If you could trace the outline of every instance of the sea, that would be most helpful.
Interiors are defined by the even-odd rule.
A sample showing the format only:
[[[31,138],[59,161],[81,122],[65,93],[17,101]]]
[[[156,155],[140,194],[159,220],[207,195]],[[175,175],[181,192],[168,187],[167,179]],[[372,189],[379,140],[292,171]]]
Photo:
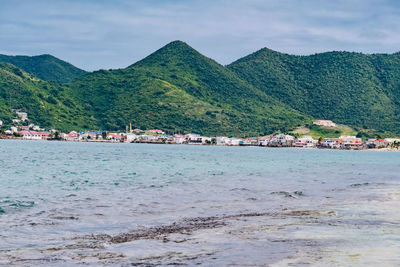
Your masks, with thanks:
[[[178,265],[239,266],[400,266],[400,152],[330,150],[252,147],[228,147],[185,145],[156,145],[146,144],[0,140],[0,266],[174,266]]]

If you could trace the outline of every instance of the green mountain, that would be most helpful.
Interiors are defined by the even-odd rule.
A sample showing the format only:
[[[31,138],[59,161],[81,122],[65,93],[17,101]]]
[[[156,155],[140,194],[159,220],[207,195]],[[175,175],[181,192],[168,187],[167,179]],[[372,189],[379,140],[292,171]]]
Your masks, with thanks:
[[[47,81],[52,81],[60,83],[63,83],[71,81],[85,74],[86,72],[70,64],[55,57],[50,55],[31,56],[14,56],[0,55],[0,62],[5,62],[10,63],[14,65],[28,73],[41,79]]]
[[[124,69],[98,71],[87,73],[51,56],[25,57],[0,56],[0,61],[12,61],[17,67],[8,63],[0,63],[0,119],[9,122],[16,116],[13,110],[27,111],[32,122],[47,127],[53,126],[62,130],[102,129],[109,130],[121,130],[132,121],[139,128],[159,128],[172,132],[196,132],[200,134],[246,136],[264,135],[279,131],[288,132],[304,125],[310,132],[329,134],[325,129],[315,129],[310,126],[312,119],[329,119],[341,124],[350,126],[365,136],[377,133],[400,134],[400,53],[367,55],[358,53],[333,52],[304,56],[287,55],[264,48],[225,67],[199,53],[184,42],[174,41],[140,61]],[[335,134],[340,134],[340,130],[335,130]]]
[[[315,118],[332,120],[339,123],[361,128],[369,128],[400,133],[400,54],[379,54],[367,55],[359,53],[339,52],[322,53],[309,56],[294,56],[277,52],[264,48],[229,65],[228,68],[244,80],[266,93],[285,103],[295,109]]]
[[[48,83],[37,78],[8,63],[0,63],[0,117],[6,124],[10,124],[12,119],[17,117],[14,111],[19,110],[19,111],[28,112],[29,121],[44,127],[55,127],[61,130],[92,128],[96,126],[96,121],[85,114],[81,106],[69,95],[68,88],[60,85]]]
[[[278,130],[285,131],[311,121],[310,117],[304,115],[245,82],[228,69],[212,60],[202,55],[183,42],[176,41],[169,44],[142,60],[124,69],[107,71],[103,70],[91,73],[69,84],[74,96],[85,108],[85,112],[98,119],[101,127],[108,129],[121,129],[132,120],[135,127],[150,128],[161,128],[169,131],[194,132],[205,134],[253,135],[262,134],[268,134]]]

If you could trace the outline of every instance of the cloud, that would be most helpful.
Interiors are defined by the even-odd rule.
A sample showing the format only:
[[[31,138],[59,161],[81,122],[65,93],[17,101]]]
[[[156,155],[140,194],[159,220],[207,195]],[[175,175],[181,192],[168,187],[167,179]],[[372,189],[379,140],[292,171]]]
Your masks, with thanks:
[[[27,54],[31,55],[49,53],[87,70],[124,67],[144,57],[169,42],[177,39],[185,41],[204,54],[225,65],[241,57],[264,47],[292,54],[306,54],[334,50],[346,50],[370,53],[379,52],[391,53],[398,51],[400,23],[400,3],[396,1],[382,0],[339,0],[335,1],[299,0],[237,0],[233,1],[221,0],[126,0],[108,1],[104,0],[68,1],[39,0],[35,1],[23,0],[16,1],[2,0],[2,7],[0,11],[0,53],[11,54]]]

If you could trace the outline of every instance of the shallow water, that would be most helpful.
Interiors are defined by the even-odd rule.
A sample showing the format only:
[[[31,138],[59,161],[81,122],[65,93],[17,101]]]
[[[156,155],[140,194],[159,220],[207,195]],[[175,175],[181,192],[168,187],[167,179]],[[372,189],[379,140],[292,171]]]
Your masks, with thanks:
[[[308,264],[330,266],[345,265],[358,266],[371,265],[392,266],[400,264],[400,153],[392,152],[282,149],[272,149],[257,147],[219,147],[171,145],[111,144],[0,140],[0,265],[32,266],[105,265],[123,266],[172,264],[239,265],[303,266]]]

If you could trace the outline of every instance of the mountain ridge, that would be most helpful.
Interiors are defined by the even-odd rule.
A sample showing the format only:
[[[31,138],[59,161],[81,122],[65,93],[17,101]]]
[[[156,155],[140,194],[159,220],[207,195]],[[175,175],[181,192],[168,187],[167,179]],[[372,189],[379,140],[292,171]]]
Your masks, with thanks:
[[[0,62],[5,62],[10,63],[23,70],[43,80],[56,82],[60,83],[64,83],[69,82],[87,73],[87,72],[83,70],[78,68],[67,62],[59,59],[49,54],[45,54],[36,56],[25,56],[19,55],[15,56],[1,55],[0,53]]]
[[[37,83],[46,84],[44,94],[51,94],[61,106],[69,100],[83,114],[75,126],[79,129],[91,127],[113,130],[122,129],[133,120],[135,126],[143,128],[161,128],[169,131],[194,132],[209,134],[248,135],[262,135],[277,132],[286,132],[301,125],[310,124],[313,118],[320,119],[328,119],[360,129],[365,128],[400,133],[400,78],[400,53],[388,54],[366,54],[354,52],[331,51],[306,56],[281,53],[268,48],[263,48],[224,67],[214,60],[203,55],[186,43],[178,40],[169,43],[142,59],[125,68],[110,70],[102,70],[80,74],[68,83],[39,81]],[[29,88],[33,88],[32,81],[23,80]],[[71,125],[70,115],[63,125]],[[53,69],[53,65],[43,61],[47,68]],[[41,58],[53,59],[52,55],[42,55]],[[82,118],[91,118],[89,123],[83,123]],[[32,74],[32,79],[39,79]],[[61,92],[59,97],[55,91]]]
[[[9,63],[0,62],[0,119],[5,123],[10,124],[15,115],[13,111],[16,110],[27,112],[30,121],[43,127],[51,128],[55,127],[61,130],[66,130],[76,128],[87,128],[94,127],[93,120],[84,114],[81,107],[79,107],[74,99],[69,96],[68,92],[68,88],[60,85],[49,83],[31,75]]]
[[[240,59],[227,66],[240,77],[258,88],[280,100],[290,106],[312,117],[334,120],[341,123],[358,127],[400,132],[400,126],[398,120],[400,93],[400,83],[396,77],[400,77],[400,59],[399,54],[382,54],[366,55],[361,53],[341,52],[334,52],[318,54],[307,56],[290,56],[277,52],[273,54],[258,51]]]
[[[169,130],[176,129],[183,131],[193,131],[212,134],[218,133],[243,134],[271,133],[275,131],[288,129],[311,120],[308,116],[304,116],[297,111],[263,93],[239,78],[232,72],[208,57],[204,56],[182,41],[174,41],[159,49],[145,58],[124,69],[98,72],[88,75],[72,83],[76,95],[82,100],[95,98],[100,92],[100,88],[108,95],[107,99],[112,107],[109,111],[105,105],[93,108],[95,112],[100,111],[95,117],[110,113],[123,119],[118,126],[127,125],[130,117],[141,127],[163,127]],[[208,105],[208,109],[204,106],[198,112],[192,111],[186,102],[182,104],[180,116],[178,108],[172,105],[160,105],[165,96],[165,90],[159,83],[168,84],[188,96]],[[139,117],[149,117],[151,111],[145,106],[149,103],[137,103],[135,97],[141,99],[136,93],[143,90],[156,94],[160,103],[154,103],[153,99],[145,100],[152,103],[152,107],[167,116],[167,110],[171,109],[177,118],[178,124],[171,120],[170,125],[166,125],[153,113],[154,120],[149,119],[147,123]],[[125,102],[127,98],[122,101],[117,95],[113,95],[117,90],[119,95],[130,95],[131,104],[125,104],[125,113],[116,111],[122,108],[120,103]],[[196,113],[196,123],[187,115],[189,111]],[[85,91],[78,90],[86,84],[95,85],[87,87]],[[150,83],[154,87],[148,88],[145,83]],[[115,90],[105,92],[106,89],[114,88]],[[95,103],[85,103],[92,107]],[[148,110],[147,114],[143,114],[142,110]],[[99,102],[105,103],[105,98]],[[95,75],[99,76],[96,82]],[[151,125],[150,121],[157,122]],[[110,84],[111,80],[114,85]]]

